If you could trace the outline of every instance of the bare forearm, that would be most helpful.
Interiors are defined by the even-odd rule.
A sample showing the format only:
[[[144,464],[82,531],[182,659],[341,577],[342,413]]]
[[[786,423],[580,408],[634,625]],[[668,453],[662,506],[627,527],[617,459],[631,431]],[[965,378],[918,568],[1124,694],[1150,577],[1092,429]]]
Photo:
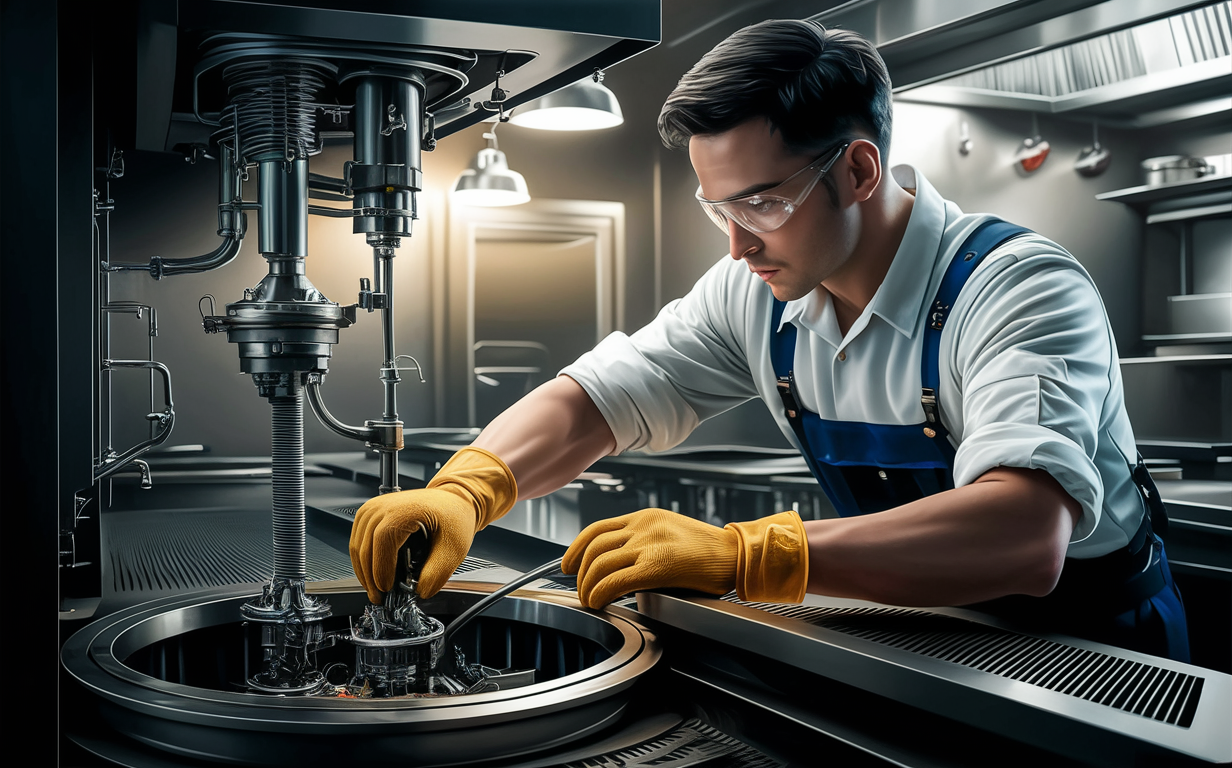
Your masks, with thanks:
[[[582,387],[566,376],[560,376],[535,389],[493,420],[472,444],[496,454],[508,465],[517,482],[520,499],[535,498],[556,490],[573,480],[596,460],[611,453],[615,447],[615,439],[603,416]]]
[[[1080,507],[1043,471],[999,468],[985,474],[975,483],[877,514],[851,518],[805,522],[810,554],[809,592],[899,605],[961,605],[1011,594],[1046,595],[1055,584]]]

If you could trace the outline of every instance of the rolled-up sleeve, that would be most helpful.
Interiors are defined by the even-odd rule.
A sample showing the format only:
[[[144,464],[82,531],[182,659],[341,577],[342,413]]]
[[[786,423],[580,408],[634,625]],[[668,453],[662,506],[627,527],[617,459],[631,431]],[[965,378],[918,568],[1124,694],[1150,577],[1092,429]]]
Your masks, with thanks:
[[[1088,275],[1067,255],[1044,255],[1020,261],[1013,256],[1004,257],[991,270],[961,312],[957,305],[950,335],[943,342],[942,355],[951,360],[951,385],[959,394],[961,412],[948,414],[960,437],[954,468],[955,485],[967,485],[995,466],[1044,469],[1081,505],[1082,515],[1072,535],[1072,543],[1088,538],[1100,521],[1105,491],[1097,465],[1098,440],[1107,411],[1112,367],[1116,365],[1115,349],[1102,303]]]
[[[731,265],[720,262],[710,269],[686,296],[667,305],[652,322],[631,336],[615,332],[560,373],[578,381],[598,407],[616,438],[616,452],[631,450],[663,451],[678,444],[702,421],[758,396],[747,365],[741,324],[754,297],[732,285]]]

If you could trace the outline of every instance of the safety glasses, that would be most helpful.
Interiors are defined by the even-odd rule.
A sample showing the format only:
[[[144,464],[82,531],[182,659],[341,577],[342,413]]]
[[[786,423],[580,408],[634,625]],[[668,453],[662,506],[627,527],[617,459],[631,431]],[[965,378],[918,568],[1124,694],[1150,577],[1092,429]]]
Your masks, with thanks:
[[[728,233],[728,220],[733,221],[744,229],[758,233],[770,232],[782,227],[804,202],[812,190],[850,146],[848,141],[831,154],[827,152],[777,186],[761,192],[717,201],[704,199],[700,185],[695,196],[708,216],[724,233]]]

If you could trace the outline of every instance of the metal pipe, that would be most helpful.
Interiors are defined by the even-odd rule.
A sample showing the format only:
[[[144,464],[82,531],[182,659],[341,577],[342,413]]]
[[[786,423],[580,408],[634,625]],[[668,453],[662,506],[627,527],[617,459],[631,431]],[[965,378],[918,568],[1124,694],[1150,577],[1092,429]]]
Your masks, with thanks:
[[[383,417],[387,420],[398,420],[396,386],[401,380],[398,375],[395,359],[394,318],[394,294],[393,261],[396,252],[393,247],[382,246],[374,249],[379,254],[384,292],[386,297],[382,315],[383,346],[384,356],[381,378],[384,388],[384,408]]]
[[[218,235],[224,239],[215,250],[203,255],[178,259],[155,256],[146,264],[132,263],[113,263],[103,260],[103,272],[132,271],[148,271],[155,280],[174,275],[205,272],[224,266],[232,261],[239,253],[247,224],[246,214],[241,208],[241,172],[236,165],[234,152],[230,146],[219,145],[219,178]]]
[[[95,469],[94,481],[98,482],[118,472],[135,459],[166,441],[171,433],[174,423],[175,415],[169,369],[163,364],[155,361],[127,360],[104,360],[103,368],[107,373],[116,368],[141,368],[159,371],[163,379],[164,389],[165,410],[160,414],[155,415],[162,429],[157,435],[138,444],[112,459],[102,459]]]
[[[303,423],[302,398],[298,382],[292,382],[292,395],[269,398],[272,409],[272,470],[274,578],[295,579],[302,580],[306,578],[306,542]]]
[[[323,380],[321,374],[312,371],[306,378],[305,389],[310,407],[320,422],[332,431],[346,438],[365,441],[371,441],[377,438],[375,429],[350,426],[336,419],[325,406],[320,389]]]
[[[259,165],[259,253],[264,254],[276,254],[307,257],[308,188],[308,157],[300,157],[294,160],[262,160]]]

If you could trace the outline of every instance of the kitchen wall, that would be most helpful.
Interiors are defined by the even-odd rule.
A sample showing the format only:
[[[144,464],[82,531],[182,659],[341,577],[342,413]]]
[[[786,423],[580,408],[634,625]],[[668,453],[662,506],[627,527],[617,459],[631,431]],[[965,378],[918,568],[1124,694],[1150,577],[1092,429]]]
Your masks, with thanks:
[[[1077,175],[1071,164],[1091,139],[1090,123],[1043,116],[1039,131],[1052,144],[1052,153],[1038,173],[1025,177],[1015,171],[1011,157],[1032,126],[1029,113],[899,103],[890,162],[913,164],[946,196],[968,211],[992,212],[1042,232],[1070,250],[1091,273],[1105,301],[1122,357],[1142,353],[1142,222],[1126,205],[1095,201],[1096,193],[1138,184],[1141,158],[1176,152],[1207,154],[1230,151],[1227,125],[1209,121],[1151,131],[1100,129],[1100,141],[1113,151],[1113,163],[1106,173],[1091,180]],[[725,4],[711,0],[665,12],[664,44],[608,71],[606,83],[621,99],[626,123],[615,129],[577,134],[534,131],[505,124],[498,129],[501,147],[537,198],[615,200],[627,206],[626,330],[631,332],[650,320],[661,305],[686,292],[695,280],[727,251],[727,243],[692,200],[697,183],[685,153],[663,149],[654,126],[659,108],[681,74],[720,39],[752,19],[718,12]],[[113,276],[113,298],[154,303],[160,313],[156,357],[171,366],[178,419],[171,443],[205,443],[222,455],[256,455],[268,453],[268,408],[246,376],[239,376],[236,350],[221,337],[201,333],[197,299],[212,292],[220,307],[264,276],[266,263],[255,253],[255,232],[233,264],[214,272],[155,281],[140,272]],[[200,254],[214,248],[215,166],[207,162],[191,167],[175,156],[131,152],[126,176],[113,184],[112,259],[142,262],[155,253],[170,257]],[[445,247],[447,189],[481,146],[484,126],[476,126],[442,141],[422,162],[427,190],[420,196],[421,220],[397,256],[398,351],[432,365],[441,309],[432,293],[432,254]],[[355,424],[379,414],[381,389],[376,377],[380,356],[380,318],[362,312],[357,326],[342,331],[324,388],[329,408],[342,420]],[[343,219],[311,218],[308,275],[327,296],[342,303],[354,303],[359,277],[371,274],[371,252]],[[786,445],[756,401],[703,425],[689,443]],[[117,374],[115,446],[122,448],[145,434],[145,374],[126,372]],[[400,388],[401,415],[409,427],[439,424],[431,374],[423,386],[409,376]],[[114,319],[118,356],[145,354],[144,323],[123,316]],[[334,435],[306,418],[307,450],[354,450],[358,445]],[[350,146],[332,146],[313,160],[313,172],[339,175]],[[968,121],[974,148],[966,157],[957,151],[960,121]]]

